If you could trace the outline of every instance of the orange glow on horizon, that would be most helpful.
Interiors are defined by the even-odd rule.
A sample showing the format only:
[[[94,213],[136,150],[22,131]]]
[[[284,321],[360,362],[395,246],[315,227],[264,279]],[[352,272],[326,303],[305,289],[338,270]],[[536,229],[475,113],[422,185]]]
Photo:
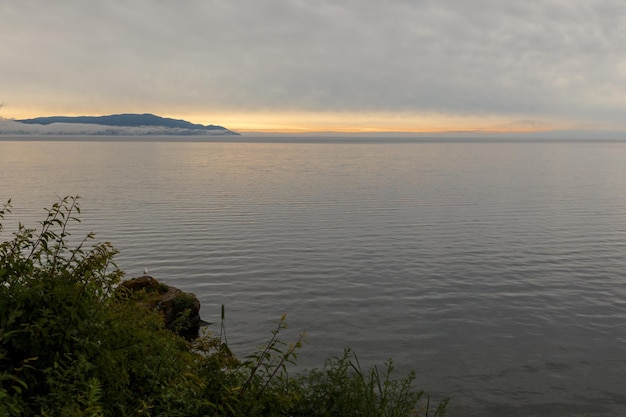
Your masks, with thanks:
[[[399,113],[383,112],[369,113],[347,112],[339,113],[315,112],[213,112],[209,114],[192,111],[183,113],[163,111],[158,109],[114,111],[105,110],[100,113],[67,111],[37,111],[31,108],[9,108],[5,107],[0,110],[0,117],[15,119],[63,115],[67,116],[98,115],[121,113],[151,113],[164,117],[187,120],[194,123],[219,125],[239,133],[290,134],[334,133],[341,134],[378,133],[411,133],[420,134],[455,133],[520,133],[541,132],[573,128],[569,123],[539,121],[531,122],[499,116],[462,116],[437,113]]]
[[[202,115],[188,115],[187,120],[204,124],[218,124],[241,133],[275,133],[279,134],[320,133],[356,134],[361,133],[412,133],[429,134],[456,132],[499,133],[522,133],[546,131],[567,128],[567,124],[539,122],[533,123],[514,121],[498,116],[458,116],[438,114],[426,114],[358,113],[293,113],[267,113],[215,114],[210,118],[219,122],[212,121]]]

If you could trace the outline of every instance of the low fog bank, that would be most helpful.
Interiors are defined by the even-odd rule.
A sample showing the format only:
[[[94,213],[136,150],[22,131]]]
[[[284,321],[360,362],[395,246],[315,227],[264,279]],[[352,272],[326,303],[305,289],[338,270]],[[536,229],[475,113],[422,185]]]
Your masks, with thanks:
[[[60,123],[54,123],[46,125],[21,123],[10,119],[0,118],[0,135],[92,135],[125,136],[166,135],[189,136],[219,136],[233,134],[226,129],[204,130],[166,127],[158,126],[110,126],[94,124]]]

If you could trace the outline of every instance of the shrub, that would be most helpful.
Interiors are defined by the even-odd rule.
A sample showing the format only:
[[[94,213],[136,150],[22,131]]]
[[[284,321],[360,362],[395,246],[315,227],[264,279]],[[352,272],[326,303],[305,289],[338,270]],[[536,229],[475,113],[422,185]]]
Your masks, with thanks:
[[[80,213],[76,198],[69,197],[51,206],[39,232],[20,225],[12,240],[0,243],[0,325],[3,335],[0,346],[3,356],[0,362],[3,378],[0,392],[10,392],[14,405],[4,413],[17,414],[21,410],[28,415],[134,415],[151,409],[155,412],[167,409],[173,401],[172,393],[178,391],[192,368],[193,358],[185,342],[164,328],[160,316],[145,310],[135,303],[111,296],[123,274],[112,261],[115,250],[108,242],[86,248],[87,242],[94,237],[89,235],[74,247],[68,245],[70,223],[79,221],[73,214]],[[11,210],[7,204],[1,213],[3,217]]]

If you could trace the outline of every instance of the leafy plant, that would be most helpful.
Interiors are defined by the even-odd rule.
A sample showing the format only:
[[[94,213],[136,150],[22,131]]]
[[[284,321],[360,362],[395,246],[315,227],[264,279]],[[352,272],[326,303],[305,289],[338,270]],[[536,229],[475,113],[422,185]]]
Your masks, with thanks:
[[[76,197],[66,197],[49,208],[39,231],[19,225],[13,239],[0,243],[0,327],[3,333],[0,349],[4,356],[0,362],[1,392],[9,392],[14,403],[11,413],[58,415],[91,415],[95,410],[102,415],[133,415],[139,411],[167,409],[174,402],[172,392],[177,392],[188,379],[187,374],[193,365],[193,355],[189,352],[186,342],[165,329],[158,314],[148,312],[135,303],[112,296],[114,289],[124,275],[112,261],[116,251],[108,242],[86,246],[93,237],[90,233],[75,246],[69,244],[69,224],[80,221],[74,214],[80,213]],[[3,217],[11,211],[8,203],[1,212]]]

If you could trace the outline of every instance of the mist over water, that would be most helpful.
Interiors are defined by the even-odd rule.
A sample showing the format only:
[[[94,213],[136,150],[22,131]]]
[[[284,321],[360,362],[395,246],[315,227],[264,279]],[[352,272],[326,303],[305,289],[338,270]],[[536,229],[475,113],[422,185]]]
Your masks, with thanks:
[[[198,295],[204,320],[219,322],[220,306],[225,304],[229,343],[243,357],[268,338],[276,320],[286,312],[290,328],[283,339],[293,341],[302,330],[308,337],[299,359],[302,366],[320,366],[328,355],[340,355],[344,347],[352,346],[365,366],[393,358],[399,370],[416,369],[419,385],[436,399],[451,396],[450,416],[626,416],[626,271],[626,142],[492,142],[324,141],[267,140],[263,143],[135,141],[131,142],[0,142],[0,199],[13,198],[15,218],[33,226],[58,196],[81,194],[82,222],[75,231],[96,231],[97,241],[109,240],[121,251],[116,260],[129,277],[141,275],[144,267],[156,278]],[[0,237],[9,238],[8,227]]]

